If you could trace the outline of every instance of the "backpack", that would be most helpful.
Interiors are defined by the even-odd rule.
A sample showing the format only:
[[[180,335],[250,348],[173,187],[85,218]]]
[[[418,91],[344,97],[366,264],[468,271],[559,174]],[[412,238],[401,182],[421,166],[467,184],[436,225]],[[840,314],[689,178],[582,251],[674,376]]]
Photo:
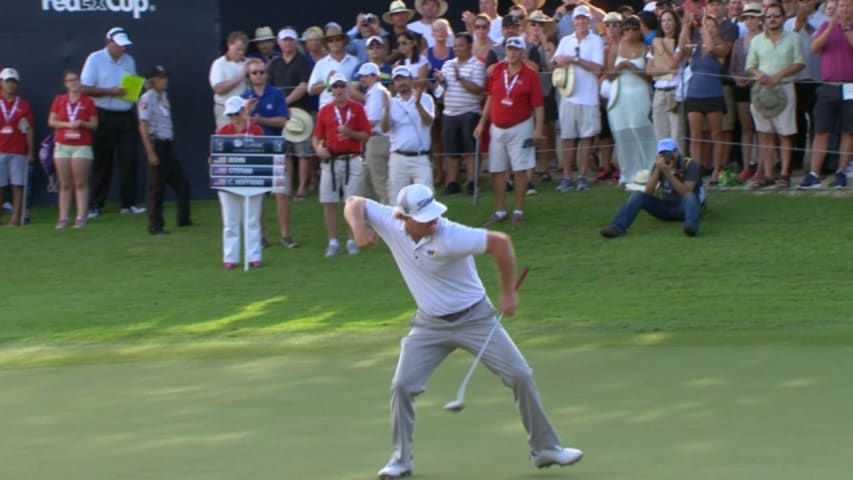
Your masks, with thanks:
[[[54,158],[55,138],[54,133],[51,133],[41,141],[38,153],[38,157],[41,165],[45,173],[48,177],[47,191],[52,193],[58,191],[57,184],[57,179]]]
[[[55,137],[53,133],[51,133],[41,141],[38,156],[43,169],[48,176],[52,176],[56,174],[54,159]]]

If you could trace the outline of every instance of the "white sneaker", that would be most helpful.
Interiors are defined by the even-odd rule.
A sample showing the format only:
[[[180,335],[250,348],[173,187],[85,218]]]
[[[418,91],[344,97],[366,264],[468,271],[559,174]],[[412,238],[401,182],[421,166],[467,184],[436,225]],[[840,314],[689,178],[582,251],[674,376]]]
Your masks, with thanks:
[[[379,471],[377,475],[380,480],[385,480],[398,479],[412,475],[412,464],[406,465],[393,458],[388,464]]]
[[[556,447],[557,448],[543,450],[539,452],[531,452],[530,456],[533,463],[537,468],[545,468],[554,465],[567,466],[572,465],[580,461],[583,457],[583,453],[580,449]]]
[[[339,253],[340,248],[339,244],[335,243],[334,244],[330,243],[327,248],[326,252],[325,253],[325,257],[327,258],[335,256]]]
[[[121,211],[122,214],[141,214],[146,212],[146,208],[140,207],[134,205],[127,208],[122,208]]]
[[[353,240],[348,240],[346,244],[347,253],[350,255],[357,255],[361,252],[360,251],[356,244]]]

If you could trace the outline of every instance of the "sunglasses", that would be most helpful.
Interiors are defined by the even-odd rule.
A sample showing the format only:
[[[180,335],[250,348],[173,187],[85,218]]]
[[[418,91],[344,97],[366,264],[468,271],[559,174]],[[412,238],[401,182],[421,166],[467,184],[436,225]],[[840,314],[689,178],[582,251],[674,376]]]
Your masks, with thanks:
[[[478,24],[473,27],[477,30],[484,30],[489,29],[489,25],[482,24]]]
[[[621,23],[606,23],[605,26],[607,28],[621,28]]]
[[[332,89],[344,88],[347,85],[344,83],[336,83],[331,86]]]
[[[262,75],[266,73],[266,71],[264,70],[254,70],[249,72],[252,75]]]

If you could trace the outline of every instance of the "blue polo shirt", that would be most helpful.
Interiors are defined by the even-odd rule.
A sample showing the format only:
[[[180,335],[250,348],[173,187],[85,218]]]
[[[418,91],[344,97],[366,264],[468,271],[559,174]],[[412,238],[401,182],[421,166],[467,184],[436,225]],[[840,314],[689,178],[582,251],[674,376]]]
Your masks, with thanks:
[[[266,85],[263,94],[259,96],[255,93],[254,89],[249,89],[241,96],[246,99],[258,99],[257,103],[251,115],[257,114],[262,117],[289,117],[289,113],[284,95],[279,89]],[[266,136],[281,136],[282,132],[280,128],[261,126]]]

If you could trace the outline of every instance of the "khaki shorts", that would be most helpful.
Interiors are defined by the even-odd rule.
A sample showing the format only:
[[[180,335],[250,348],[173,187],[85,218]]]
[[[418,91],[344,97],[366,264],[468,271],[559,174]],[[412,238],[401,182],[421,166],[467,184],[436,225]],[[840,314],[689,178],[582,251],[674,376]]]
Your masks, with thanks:
[[[334,204],[353,196],[360,195],[364,172],[363,160],[360,156],[353,156],[348,159],[323,160],[321,166],[321,172],[319,192],[319,201],[323,204]],[[347,165],[349,165],[349,178],[347,178]]]
[[[315,151],[314,153],[311,137],[303,142],[295,143],[288,142],[286,146],[286,155],[290,156],[294,156],[298,158],[309,158],[315,156]]]
[[[785,109],[773,118],[767,118],[761,115],[750,105],[750,109],[755,126],[756,131],[762,133],[773,133],[784,136],[793,135],[797,133],[796,117],[796,102],[795,91],[793,83],[782,84],[782,89],[785,93],[787,99],[787,103]]]
[[[507,129],[500,128],[492,124],[490,130],[489,160],[488,165],[490,173],[503,172],[510,169],[514,172],[526,171],[535,167],[535,148],[533,144],[533,129],[534,125],[533,118],[528,119]]]
[[[71,145],[59,143],[55,143],[54,156],[55,159],[93,159],[93,151],[91,145]]]
[[[560,139],[566,139],[591,138],[597,136],[601,130],[601,112],[599,106],[593,106],[581,105],[562,100],[561,99],[559,109]]]
[[[26,156],[18,154],[10,154],[0,153],[0,188],[10,184],[16,186],[24,186],[26,182],[27,172],[27,161]]]

